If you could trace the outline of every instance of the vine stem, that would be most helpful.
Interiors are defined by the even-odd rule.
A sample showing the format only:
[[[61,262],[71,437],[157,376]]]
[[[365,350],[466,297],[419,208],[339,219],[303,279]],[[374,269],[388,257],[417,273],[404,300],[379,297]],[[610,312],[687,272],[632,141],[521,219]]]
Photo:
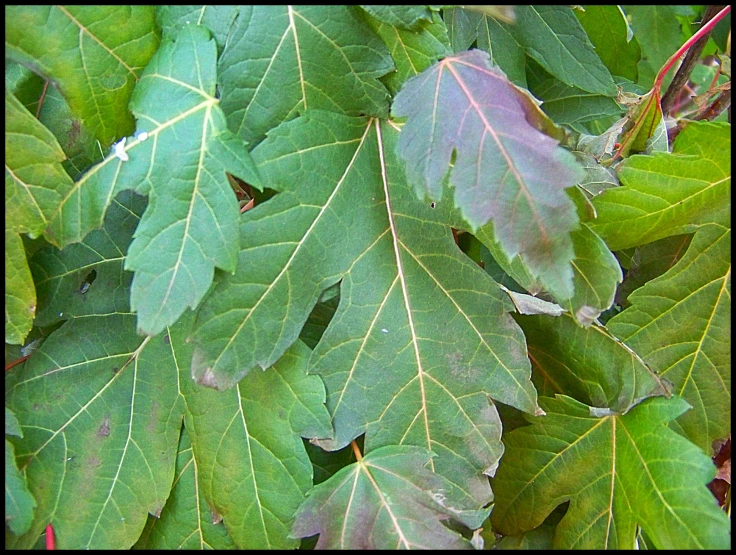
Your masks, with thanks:
[[[363,458],[359,448],[354,439],[352,442],[351,440],[351,446],[358,462],[361,462]]]
[[[718,22],[730,12],[731,8],[730,5],[724,8],[709,21],[704,25],[671,56],[664,65],[656,77],[653,89],[660,91],[664,78],[680,57],[686,53],[694,43],[698,41],[701,37],[712,30]]]
[[[6,372],[13,368],[15,366],[23,362],[30,357],[30,355],[26,355],[24,356],[11,362],[7,364],[6,363],[5,370]]]

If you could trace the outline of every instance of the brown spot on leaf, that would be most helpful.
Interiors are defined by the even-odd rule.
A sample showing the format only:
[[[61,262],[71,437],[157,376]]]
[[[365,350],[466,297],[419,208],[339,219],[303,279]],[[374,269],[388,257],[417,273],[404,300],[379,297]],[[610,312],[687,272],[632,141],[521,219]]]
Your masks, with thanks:
[[[152,514],[157,518],[161,518],[160,517],[162,510],[162,508],[164,507],[160,506],[156,508]]]
[[[104,420],[97,432],[97,436],[100,437],[104,437],[109,436],[110,432],[109,417],[109,415],[107,415]]]
[[[216,379],[211,367],[208,367],[202,376],[199,380],[199,382],[201,385],[215,389],[217,389],[217,384]]]
[[[166,345],[170,345],[170,338],[168,334],[166,334],[163,336],[163,340]]]
[[[119,371],[119,367],[113,367],[111,370],[113,374],[115,374]]]
[[[215,525],[219,524],[223,519],[222,515],[218,514],[211,506],[210,510],[212,518],[212,523]]]

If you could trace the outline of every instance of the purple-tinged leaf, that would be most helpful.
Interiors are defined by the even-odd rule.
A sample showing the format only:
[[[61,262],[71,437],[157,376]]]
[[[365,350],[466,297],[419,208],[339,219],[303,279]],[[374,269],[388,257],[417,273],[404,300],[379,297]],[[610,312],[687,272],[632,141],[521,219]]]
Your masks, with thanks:
[[[396,116],[408,116],[397,147],[398,155],[405,160],[407,177],[420,197],[427,193],[433,200],[440,200],[442,184],[449,174],[450,184],[455,187],[455,203],[474,230],[492,219],[497,239],[510,259],[520,253],[534,273],[539,274],[564,267],[570,296],[572,292],[572,270],[569,263],[574,256],[570,233],[579,226],[574,205],[565,192],[584,177],[571,154],[559,147],[557,141],[543,133],[533,123],[535,116],[502,71],[490,65],[488,53],[474,50],[445,59],[408,81],[396,98],[392,113]],[[454,168],[449,169],[455,152]]]

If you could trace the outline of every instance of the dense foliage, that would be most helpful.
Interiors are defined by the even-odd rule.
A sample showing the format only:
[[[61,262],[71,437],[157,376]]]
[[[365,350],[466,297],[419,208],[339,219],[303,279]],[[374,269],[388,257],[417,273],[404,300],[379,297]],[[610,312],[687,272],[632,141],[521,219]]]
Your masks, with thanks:
[[[705,487],[716,477],[731,480],[711,459],[730,436],[730,15],[714,6],[306,6],[8,6],[6,19],[6,548],[79,548],[724,548],[730,546],[730,487],[724,501]]]

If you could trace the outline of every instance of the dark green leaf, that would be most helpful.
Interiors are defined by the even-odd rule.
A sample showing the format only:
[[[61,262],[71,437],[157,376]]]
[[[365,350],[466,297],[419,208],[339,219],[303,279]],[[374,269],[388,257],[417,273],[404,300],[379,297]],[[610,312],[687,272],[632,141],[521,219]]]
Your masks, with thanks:
[[[361,7],[373,17],[384,24],[402,29],[417,31],[423,22],[427,22],[431,21],[433,15],[428,6],[414,5],[415,6],[399,5],[362,5]]]
[[[453,53],[459,53],[468,50],[477,37],[478,28],[483,17],[482,13],[466,10],[461,7],[443,9],[443,18],[446,25]]]
[[[243,6],[230,39],[219,61],[222,90],[222,108],[227,117],[228,126],[248,142],[259,142],[268,130],[308,109],[325,109],[356,116],[362,114],[384,117],[388,111],[388,92],[378,78],[395,68],[383,43],[349,6]]]
[[[6,514],[5,519],[6,525],[14,535],[24,535],[29,529],[33,520],[36,503],[29,491],[23,475],[19,472],[17,464],[13,445],[6,438],[5,445],[5,510]],[[6,416],[9,411],[6,407]]]
[[[638,78],[638,72],[637,65],[641,57],[641,51],[637,39],[633,37],[633,33],[620,6],[612,5],[607,6],[587,5],[584,11],[577,10],[574,12],[602,61],[613,75],[624,77],[630,81],[637,82]]]
[[[680,25],[675,16],[676,6],[668,5],[627,5],[622,7],[627,15],[627,19],[640,46],[641,54],[641,59],[638,64],[639,77],[637,82],[648,89],[652,86],[656,75],[669,57],[673,55],[682,44]],[[673,70],[665,79],[664,86],[666,87],[674,74]]]
[[[521,87],[527,87],[526,74],[526,56],[523,48],[509,31],[509,27],[503,25],[493,17],[484,16],[479,25],[477,33],[477,43],[479,48],[489,53],[492,63],[500,68],[513,83]]]
[[[217,44],[218,52],[222,53],[234,22],[239,12],[239,7],[230,5],[204,5],[194,6],[190,5],[180,6],[165,5],[156,7],[156,20],[164,37],[175,37],[179,31],[178,27],[186,25],[203,25],[210,30]]]

